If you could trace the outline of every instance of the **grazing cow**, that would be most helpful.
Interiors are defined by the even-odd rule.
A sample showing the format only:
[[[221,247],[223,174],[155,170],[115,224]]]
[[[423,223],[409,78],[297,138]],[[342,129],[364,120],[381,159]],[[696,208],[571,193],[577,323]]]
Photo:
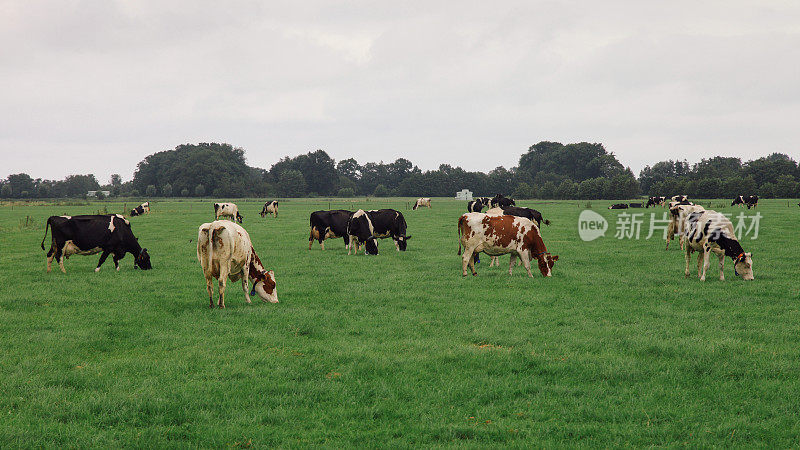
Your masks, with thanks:
[[[407,225],[402,213],[393,209],[368,210],[357,210],[350,218],[347,225],[347,233],[350,238],[350,245],[357,253],[361,244],[365,245],[365,254],[378,255],[377,239],[391,237],[395,242],[397,251],[405,251],[407,247],[407,241],[413,236],[406,236]],[[350,254],[350,247],[347,252]]]
[[[99,272],[101,266],[111,253],[116,270],[119,270],[119,261],[124,258],[126,253],[131,253],[134,257],[134,266],[147,270],[152,268],[149,255],[146,249],[140,246],[137,239],[131,231],[130,222],[119,214],[105,215],[50,216],[47,221],[45,233],[41,246],[43,251],[48,228],[52,228],[51,236],[52,240],[50,249],[47,255],[47,272],[51,272],[52,259],[56,259],[62,272],[66,273],[64,266],[64,259],[74,254],[87,255],[103,252],[94,272]]]
[[[491,199],[490,204],[492,208],[498,207],[505,208],[511,206],[515,206],[515,202],[514,199],[505,197],[501,194],[497,194],[494,198]]]
[[[523,217],[527,218],[536,222],[537,226],[540,227],[543,221],[542,214],[538,211],[534,209],[524,207],[508,206],[510,207],[502,208],[501,214],[512,215],[512,216]],[[544,220],[544,224],[550,226],[550,221],[548,220]],[[488,213],[495,210],[490,210],[486,212]]]
[[[677,233],[679,237],[679,245],[682,250],[685,249],[683,231],[683,220],[688,214],[705,210],[701,205],[685,204],[682,202],[670,202],[670,220],[667,229],[666,246],[665,250],[668,250],[670,242]]]
[[[350,248],[350,239],[347,233],[347,224],[349,219],[353,212],[345,210],[334,210],[326,211],[322,210],[311,213],[310,218],[309,250],[311,250],[313,242],[315,239],[320,243],[322,250],[325,250],[324,245],[324,240],[328,238],[344,238],[345,248]]]
[[[641,203],[629,203],[629,207],[632,208],[642,208],[643,206],[643,204]]]
[[[671,201],[676,202],[683,202],[688,201],[688,196],[686,195],[676,195],[671,197]]]
[[[666,199],[666,197],[662,196],[651,196],[653,197],[649,197],[647,204],[646,203],[645,208],[649,208],[651,206],[655,207],[656,206],[663,206]]]
[[[735,206],[738,205],[742,207],[744,207],[745,203],[744,198],[742,195],[739,195],[732,201],[731,206]]]
[[[239,224],[243,223],[243,216],[239,214],[237,205],[233,203],[214,203],[215,220],[225,217],[229,217],[233,222],[234,218]]]
[[[218,304],[219,308],[225,308],[224,297],[227,279],[236,283],[240,278],[247,303],[251,303],[250,294],[255,293],[264,301],[274,303],[278,302],[274,272],[265,270],[254,250],[248,233],[239,225],[227,220],[219,220],[209,223],[204,223],[199,227],[197,243],[197,257],[203,270],[210,302],[210,307],[214,308],[213,295],[213,278],[218,279],[219,297]],[[248,293],[248,279],[253,279],[253,292]]]
[[[143,203],[135,208],[131,210],[130,214],[132,217],[141,215],[146,213],[149,214],[150,210],[149,200],[148,202]]]
[[[724,257],[728,256],[734,261],[734,273],[746,280],[754,280],[751,253],[745,253],[735,235],[733,225],[727,217],[713,210],[705,210],[688,214],[684,219],[684,234],[686,242],[685,267],[685,276],[690,277],[689,267],[692,251],[701,252],[698,256],[698,275],[701,281],[705,281],[709,263],[710,252],[714,252],[719,258],[720,281],[724,281]]]
[[[271,213],[276,218],[278,214],[278,203],[277,199],[272,201],[267,201],[264,205],[260,214],[263,219],[267,214]]]
[[[500,215],[477,213],[465,213],[458,220],[459,246],[459,256],[463,246],[464,250],[462,257],[462,274],[466,277],[468,265],[473,275],[477,275],[474,255],[483,252],[491,256],[498,256],[510,253],[509,275],[512,271],[516,258],[519,257],[529,276],[533,276],[530,269],[530,261],[535,257],[538,261],[539,269],[543,276],[549,277],[552,273],[552,267],[559,256],[550,254],[542,240],[538,228],[534,222],[526,218],[508,215]]]
[[[755,195],[751,195],[749,196],[744,198],[747,208],[749,209],[753,207],[757,207],[758,205],[759,197]]]
[[[608,209],[628,209],[628,204],[620,203],[622,204],[614,204],[608,207]]]
[[[412,208],[412,210],[416,210],[417,208],[425,206],[429,208],[431,208],[431,199],[429,198],[418,198],[415,204]]]

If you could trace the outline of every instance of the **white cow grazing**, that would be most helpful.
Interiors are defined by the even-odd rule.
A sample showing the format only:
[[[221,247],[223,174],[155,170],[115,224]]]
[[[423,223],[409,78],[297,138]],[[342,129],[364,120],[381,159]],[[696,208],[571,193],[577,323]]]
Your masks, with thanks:
[[[213,278],[217,278],[219,287],[219,308],[225,308],[224,295],[227,278],[234,282],[241,279],[247,303],[251,303],[248,291],[248,279],[253,279],[254,284],[253,289],[263,301],[274,303],[278,302],[274,272],[265,270],[254,250],[247,232],[239,225],[227,220],[220,220],[209,223],[205,223],[199,227],[197,246],[197,257],[203,269],[210,301],[210,307],[213,308]]]
[[[431,208],[431,199],[429,198],[418,198],[415,204],[412,209],[415,210],[420,207],[426,206],[425,207]]]
[[[218,220],[224,217],[229,217],[232,221],[236,220],[239,224],[243,222],[243,217],[239,214],[237,205],[233,203],[214,203],[215,219]]]
[[[692,251],[702,252],[698,256],[698,276],[704,282],[709,264],[710,251],[716,253],[719,258],[720,280],[724,282],[724,256],[731,257],[734,263],[735,273],[745,280],[754,280],[751,253],[745,253],[735,235],[733,225],[727,217],[713,210],[706,210],[689,213],[684,220],[684,235],[686,239],[685,272],[686,277],[690,277],[689,266]]]
[[[670,213],[670,221],[667,228],[666,246],[665,250],[668,250],[670,242],[676,234],[678,234],[680,247],[683,251],[684,248],[683,221],[688,214],[705,210],[702,206],[690,204],[681,204],[678,202],[671,202],[669,211]]]

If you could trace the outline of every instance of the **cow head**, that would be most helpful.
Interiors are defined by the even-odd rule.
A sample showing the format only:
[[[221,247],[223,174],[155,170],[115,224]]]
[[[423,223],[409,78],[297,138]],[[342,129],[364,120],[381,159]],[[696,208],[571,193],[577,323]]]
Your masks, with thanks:
[[[754,277],[752,265],[752,260],[751,253],[742,253],[734,259],[734,266],[735,274],[742,277],[742,279],[747,281],[754,280]]]
[[[552,276],[552,268],[554,264],[558,259],[558,255],[552,255],[548,252],[543,252],[535,256],[537,258],[538,262],[539,269],[543,276],[548,277]]]
[[[136,257],[134,262],[135,266],[145,270],[153,269],[152,268],[149,255],[146,248],[142,248],[138,255]]]
[[[242,215],[238,213],[238,210],[236,216],[236,221],[241,224],[242,222],[243,224],[243,217]]]
[[[365,254],[370,255],[378,255],[378,252],[377,239],[373,237],[369,237],[365,242]]]
[[[406,251],[407,247],[407,240],[411,239],[412,236],[398,236],[396,240],[400,251]]]
[[[274,271],[271,270],[263,273],[264,277],[256,281],[253,287],[253,291],[263,300],[272,303],[278,303],[278,298]]]

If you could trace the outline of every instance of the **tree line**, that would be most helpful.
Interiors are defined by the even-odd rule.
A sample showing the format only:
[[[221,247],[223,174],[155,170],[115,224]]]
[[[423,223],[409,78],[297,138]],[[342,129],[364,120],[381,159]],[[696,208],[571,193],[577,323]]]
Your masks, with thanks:
[[[785,198],[800,197],[800,166],[787,155],[778,153],[742,163],[740,158],[716,157],[702,160],[690,166],[687,161],[662,161],[642,169],[638,178],[601,144],[584,142],[567,144],[543,141],[532,146],[521,155],[517,167],[507,168],[500,166],[486,172],[466,170],[443,163],[435,170],[423,170],[403,157],[391,162],[369,162],[362,164],[352,158],[336,161],[322,149],[281,159],[267,170],[247,165],[244,150],[225,143],[186,144],[149,155],[137,165],[133,179],[126,182],[117,174],[112,175],[107,184],[101,185],[93,174],[71,175],[59,181],[35,179],[24,173],[10,175],[0,182],[0,198],[23,198],[84,197],[89,190],[108,190],[112,196],[157,197],[221,197],[410,196],[451,197],[464,187],[480,197],[502,193],[523,199],[630,199],[642,195],[663,195],[686,194],[694,198],[730,198],[742,194],[756,194],[763,198]]]

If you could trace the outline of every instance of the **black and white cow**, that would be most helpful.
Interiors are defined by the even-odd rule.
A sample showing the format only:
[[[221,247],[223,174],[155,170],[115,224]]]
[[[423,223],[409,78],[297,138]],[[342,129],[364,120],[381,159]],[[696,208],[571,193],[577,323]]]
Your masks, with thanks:
[[[648,198],[648,202],[646,203],[645,208],[649,208],[651,206],[656,207],[654,206],[659,206],[664,205],[664,203],[666,199],[666,197],[662,196],[652,196]]]
[[[349,249],[350,241],[347,231],[347,227],[348,221],[353,212],[345,210],[333,210],[327,211],[322,210],[311,213],[310,220],[309,251],[315,239],[320,243],[322,250],[324,250],[324,240],[328,238],[344,238],[345,247]]]
[[[730,206],[738,205],[742,207],[747,206],[748,210],[749,209],[758,205],[759,198],[755,195],[751,195],[747,196],[740,195],[734,199]]]
[[[629,207],[632,208],[642,208],[643,206],[643,204],[641,203],[629,203]]]
[[[407,247],[407,241],[412,237],[406,235],[407,225],[402,213],[393,209],[368,210],[357,210],[350,218],[347,225],[347,233],[350,237],[350,245],[357,253],[361,244],[365,245],[365,254],[378,255],[377,239],[391,237],[395,242],[397,251],[405,251]],[[350,254],[350,248],[347,253]]]
[[[496,207],[505,208],[511,206],[515,206],[515,202],[514,199],[505,197],[501,194],[497,194],[494,198],[491,199],[490,204],[492,208]]]
[[[745,252],[736,237],[731,221],[724,215],[712,210],[706,210],[689,213],[684,219],[683,229],[686,243],[685,266],[685,276],[690,277],[689,266],[692,252],[698,251],[698,275],[701,281],[705,281],[709,263],[710,253],[714,252],[719,258],[720,281],[724,281],[724,256],[730,257],[734,264],[734,273],[746,280],[754,280],[752,254]]]
[[[74,254],[87,255],[103,252],[94,272],[99,272],[101,266],[110,254],[113,254],[113,259],[116,269],[119,270],[119,262],[127,253],[131,253],[135,258],[134,265],[146,270],[152,268],[149,255],[146,249],[140,246],[137,239],[132,233],[129,221],[119,214],[105,215],[53,216],[48,218],[44,237],[41,246],[43,251],[48,228],[51,228],[51,247],[47,255],[47,271],[50,272],[53,259],[56,259],[62,272],[66,273],[64,266],[64,259]]]
[[[487,198],[478,198],[478,199],[467,202],[467,212],[481,212],[482,209],[489,207],[491,201]]]
[[[232,220],[236,220],[239,224],[243,223],[243,216],[238,212],[238,208],[236,204],[232,203],[214,203],[215,220],[219,220],[221,218],[229,218]]]
[[[261,212],[260,211],[260,216],[263,218],[268,214],[272,213],[275,218],[278,214],[278,206],[279,202],[276,200],[272,201],[267,201],[264,205]]]
[[[675,195],[671,197],[671,201],[676,202],[684,202],[688,201],[688,195]]]
[[[523,207],[510,206],[505,208],[502,208],[502,212],[507,215],[511,215],[519,217],[524,217],[535,222],[540,227],[543,221],[546,225],[550,225],[550,220],[543,220],[542,214],[538,211],[534,209]]]
[[[132,217],[142,215],[150,212],[150,208],[149,201],[144,203],[131,210],[130,214]]]
[[[628,204],[622,203],[620,204],[614,204],[608,207],[608,209],[628,209]]]
[[[431,208],[431,199],[429,198],[418,198],[415,204],[412,208],[412,210],[415,210],[419,208],[424,206],[428,208]]]

